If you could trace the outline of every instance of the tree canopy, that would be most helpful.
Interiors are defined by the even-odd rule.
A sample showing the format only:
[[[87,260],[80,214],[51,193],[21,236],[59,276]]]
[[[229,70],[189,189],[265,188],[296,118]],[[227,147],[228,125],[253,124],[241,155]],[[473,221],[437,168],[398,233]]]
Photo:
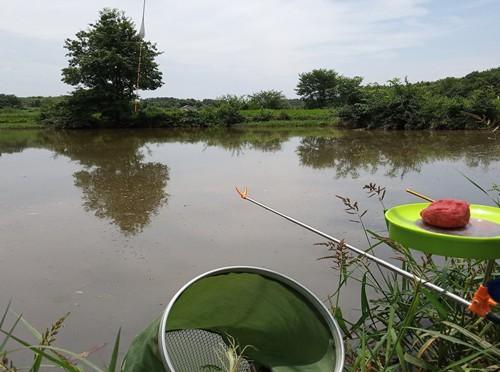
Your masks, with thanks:
[[[357,76],[352,78],[349,78],[339,74],[335,71],[330,69],[316,69],[309,72],[299,74],[299,81],[296,90],[297,93],[305,103],[307,108],[322,108],[332,106],[339,106],[348,103],[355,103],[359,98],[360,94],[360,85],[363,79]]]
[[[390,80],[388,85],[370,85],[363,87],[360,101],[356,103],[343,105],[337,112],[342,124],[348,127],[361,128],[408,129],[453,129],[496,128],[500,119],[500,68],[479,72],[474,72],[462,78],[447,78],[433,82],[410,83],[406,80],[394,79]]]
[[[272,90],[262,90],[262,91],[249,95],[249,100],[248,104],[250,108],[271,109],[281,109],[287,107],[288,105],[286,98],[282,91]]]
[[[115,121],[119,120],[131,112],[130,102],[137,97],[135,91],[137,87],[142,90],[154,90],[162,85],[162,74],[155,59],[160,53],[157,49],[156,44],[143,40],[138,33],[132,20],[119,10],[107,8],[99,12],[99,18],[97,22],[89,25],[87,29],[77,33],[74,39],[67,39],[64,46],[67,50],[68,66],[62,70],[63,81],[68,84],[77,88],[70,99],[74,100],[70,106],[84,107],[84,111],[103,116],[106,120]],[[138,81],[138,72],[139,62],[141,74]]]
[[[22,104],[20,99],[14,95],[2,94],[0,94],[0,108],[21,108]]]

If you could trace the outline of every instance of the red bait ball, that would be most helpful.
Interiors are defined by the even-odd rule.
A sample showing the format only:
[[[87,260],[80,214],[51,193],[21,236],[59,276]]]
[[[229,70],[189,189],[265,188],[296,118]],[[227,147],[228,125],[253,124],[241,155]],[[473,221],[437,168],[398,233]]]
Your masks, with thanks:
[[[465,200],[443,199],[432,202],[428,207],[421,211],[420,215],[425,223],[432,226],[449,229],[462,228],[468,224],[470,219],[470,210],[469,205]]]

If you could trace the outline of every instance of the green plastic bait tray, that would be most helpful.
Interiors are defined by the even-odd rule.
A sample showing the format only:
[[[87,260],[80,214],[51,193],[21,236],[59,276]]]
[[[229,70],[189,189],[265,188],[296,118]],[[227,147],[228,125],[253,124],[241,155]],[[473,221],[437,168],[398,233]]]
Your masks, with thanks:
[[[470,222],[465,228],[457,229],[443,229],[429,226],[423,222],[420,213],[430,203],[416,203],[396,206],[386,211],[385,216],[389,231],[390,238],[409,248],[431,254],[453,257],[483,259],[493,259],[500,258],[500,208],[480,205],[470,205],[471,217]]]

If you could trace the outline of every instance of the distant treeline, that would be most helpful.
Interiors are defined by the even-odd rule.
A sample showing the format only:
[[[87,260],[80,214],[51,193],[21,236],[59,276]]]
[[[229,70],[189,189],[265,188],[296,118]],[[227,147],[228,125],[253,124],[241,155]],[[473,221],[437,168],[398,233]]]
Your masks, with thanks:
[[[20,109],[39,108],[60,102],[64,100],[65,96],[46,97],[42,96],[19,97],[11,94],[0,94],[0,109],[7,109],[11,108],[16,109]]]
[[[247,96],[235,96],[229,95],[221,97],[217,99],[203,99],[183,98],[165,97],[147,98],[142,100],[142,105],[145,107],[151,106],[169,109],[180,109],[201,108],[213,106],[219,104],[223,101],[233,99],[237,100],[242,110],[249,109],[274,109],[297,108],[305,108],[305,102],[298,98],[292,99],[286,98],[282,92],[270,90],[271,91],[264,91]]]
[[[417,129],[440,129],[495,128],[500,121],[500,67],[480,72],[473,72],[461,78],[450,77],[432,82],[411,83],[406,80],[394,79],[385,84],[371,84],[363,85],[361,77],[346,77],[332,70],[322,69],[300,74],[296,90],[301,99],[289,99],[280,91],[274,90],[262,91],[242,96],[228,95],[212,99],[202,99],[163,97],[142,99],[139,112],[123,117],[123,126],[134,127],[202,127],[222,125],[227,126],[244,122],[284,121],[291,120],[320,120],[324,123],[333,123],[350,128]],[[0,109],[40,109],[40,121],[47,126],[63,128],[90,127],[104,126],[100,113],[85,114],[85,107],[78,106],[72,108],[72,96],[48,97],[17,97],[13,95],[0,94]],[[322,115],[319,110],[325,110]]]
[[[406,80],[393,79],[386,85],[379,85],[375,84],[359,87],[359,94],[354,102],[343,104],[338,107],[338,115],[340,122],[349,127],[360,128],[409,129],[422,129],[427,128],[436,129],[495,128],[500,120],[500,67],[485,71],[471,73],[462,78],[456,78],[450,77],[432,82],[420,82],[412,84]]]

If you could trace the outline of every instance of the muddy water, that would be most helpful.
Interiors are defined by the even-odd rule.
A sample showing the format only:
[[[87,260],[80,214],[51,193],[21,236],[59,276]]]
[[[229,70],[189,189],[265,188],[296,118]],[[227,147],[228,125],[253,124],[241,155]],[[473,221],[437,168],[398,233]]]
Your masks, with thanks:
[[[1,131],[0,139],[0,305],[4,306],[12,296],[14,308],[41,329],[67,311],[72,312],[59,343],[78,352],[112,340],[119,326],[123,328],[123,344],[127,346],[131,338],[161,312],[165,304],[180,286],[201,272],[227,265],[255,265],[274,269],[295,278],[325,300],[335,284],[336,274],[328,262],[316,260],[326,254],[326,247],[315,245],[320,239],[238,198],[234,191],[234,185],[248,186],[253,197],[321,229],[361,246],[365,243],[357,225],[350,222],[335,194],[359,201],[361,208],[370,210],[364,217],[368,227],[381,231],[385,229],[381,208],[376,198],[368,198],[363,186],[372,181],[387,188],[385,206],[417,201],[403,190],[409,187],[436,198],[459,198],[485,205],[489,200],[462,177],[459,170],[486,187],[500,180],[500,140],[492,140],[480,132],[399,133],[290,129],[191,132],[173,131],[48,132],[28,131]],[[342,299],[345,309],[357,309],[359,300],[358,291],[354,288]],[[379,255],[390,258],[392,252],[381,250]]]

